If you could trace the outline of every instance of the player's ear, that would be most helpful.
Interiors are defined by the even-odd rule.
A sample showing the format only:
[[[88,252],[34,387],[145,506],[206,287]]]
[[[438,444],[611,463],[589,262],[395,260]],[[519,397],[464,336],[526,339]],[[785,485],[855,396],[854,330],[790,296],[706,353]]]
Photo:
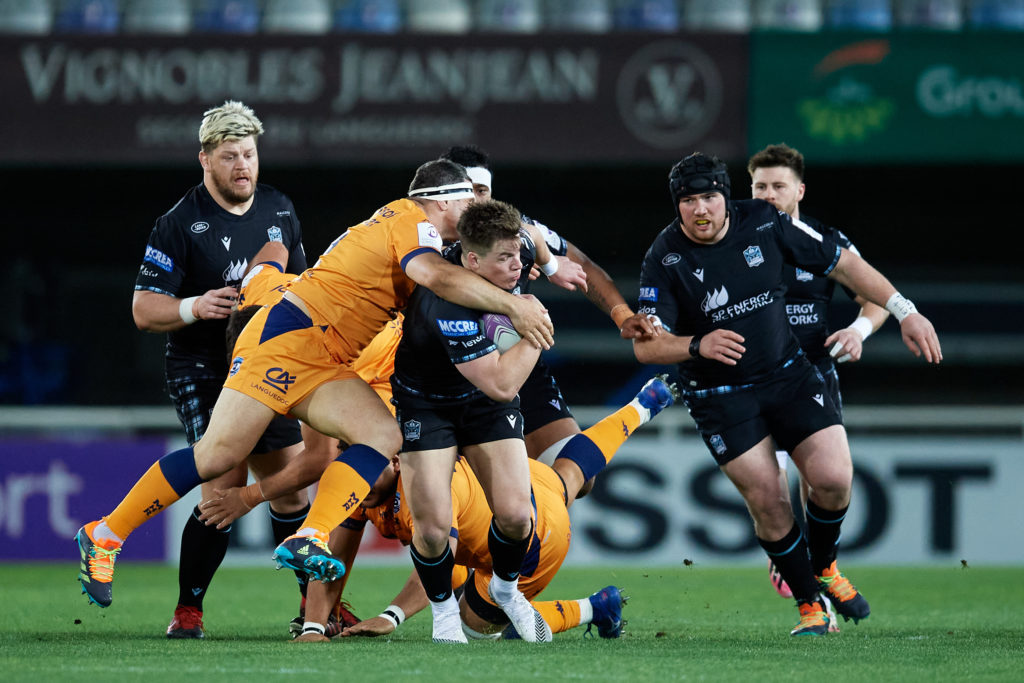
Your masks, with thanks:
[[[210,170],[210,167],[208,155],[203,151],[201,150],[198,155],[199,161],[204,171]]]

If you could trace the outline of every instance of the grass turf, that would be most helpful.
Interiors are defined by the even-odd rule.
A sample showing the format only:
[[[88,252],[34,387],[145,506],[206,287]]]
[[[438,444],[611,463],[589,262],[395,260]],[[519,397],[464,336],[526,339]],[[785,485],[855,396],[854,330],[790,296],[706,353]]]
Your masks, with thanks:
[[[793,603],[777,597],[768,582],[766,569],[689,566],[675,569],[564,569],[542,598],[580,598],[612,582],[631,597],[623,615],[630,623],[620,640],[584,639],[582,627],[556,636],[553,644],[475,642],[466,647],[432,645],[428,613],[417,615],[386,639],[343,639],[329,644],[295,644],[288,641],[287,624],[297,611],[297,592],[290,574],[258,568],[224,568],[218,573],[205,606],[206,641],[169,641],[163,635],[173,609],[177,581],[174,567],[119,563],[113,606],[103,610],[85,603],[72,565],[0,565],[4,610],[0,625],[0,678],[9,681],[192,681],[345,680],[371,681],[428,680],[502,681],[579,679],[589,681],[762,680],[853,681],[1020,680],[1024,675],[1024,585],[1020,568],[846,568],[871,603],[873,615],[858,625],[840,620],[841,632],[822,638],[792,638],[787,634],[798,619]],[[356,567],[349,590],[355,613],[367,618],[386,606],[403,583],[407,569]]]

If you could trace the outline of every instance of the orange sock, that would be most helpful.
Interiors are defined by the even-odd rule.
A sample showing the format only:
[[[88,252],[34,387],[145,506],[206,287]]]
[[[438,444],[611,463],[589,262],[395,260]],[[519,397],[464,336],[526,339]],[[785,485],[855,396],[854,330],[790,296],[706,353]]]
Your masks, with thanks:
[[[181,498],[168,481],[158,461],[151,466],[110,514],[104,518],[111,531],[122,539],[126,539],[130,533],[168,506]]]
[[[317,493],[305,522],[303,528],[312,528],[326,535],[348,517],[369,493],[371,487],[385,467],[389,464],[389,460],[371,447],[361,444],[355,444],[346,449],[339,457],[327,467],[319,482]]]
[[[576,600],[558,601],[534,601],[530,603],[539,612],[550,627],[553,633],[563,632],[580,625],[580,606]]]
[[[586,436],[597,446],[604,456],[606,462],[610,461],[618,449],[641,423],[640,415],[633,406],[627,404],[615,412],[607,416],[594,425],[582,432]]]

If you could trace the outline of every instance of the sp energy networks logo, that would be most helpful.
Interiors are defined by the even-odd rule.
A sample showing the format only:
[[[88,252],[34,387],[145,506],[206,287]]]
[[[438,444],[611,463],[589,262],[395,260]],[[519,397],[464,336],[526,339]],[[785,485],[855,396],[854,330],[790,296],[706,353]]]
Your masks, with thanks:
[[[723,86],[721,73],[712,59],[699,48],[681,41],[664,41],[648,45],[641,49],[626,62],[619,76],[616,93],[618,108],[626,126],[636,137],[654,147],[665,149],[677,148],[702,137],[717,119],[722,107],[723,97]]]
[[[892,98],[876,93],[873,82],[881,78],[883,63],[890,52],[889,40],[878,39],[852,43],[829,53],[815,65],[812,78],[820,94],[799,99],[797,103],[797,111],[809,136],[836,145],[859,144],[888,127],[896,111],[896,105]]]

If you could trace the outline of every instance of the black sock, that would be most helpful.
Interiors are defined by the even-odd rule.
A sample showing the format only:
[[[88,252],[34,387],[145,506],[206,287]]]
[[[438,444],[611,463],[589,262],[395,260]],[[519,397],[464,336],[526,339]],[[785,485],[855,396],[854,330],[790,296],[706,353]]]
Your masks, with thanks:
[[[308,502],[302,509],[291,513],[278,513],[272,507],[268,505],[270,516],[272,532],[275,544],[281,544],[287,537],[296,533],[301,527],[310,509],[310,505]],[[302,596],[306,598],[308,577],[305,571],[295,570],[295,574]]]
[[[416,550],[414,546],[410,545],[411,556],[418,575],[429,600],[433,602],[443,602],[452,596],[452,574],[455,564],[449,545],[442,554],[433,558],[424,557]]]
[[[229,544],[231,527],[219,531],[215,526],[207,526],[199,520],[200,511],[196,506],[187,521],[182,533],[179,566],[179,605],[197,607],[201,612],[204,598],[214,575],[224,558]]]
[[[789,586],[797,602],[811,602],[817,599],[820,589],[812,573],[806,541],[798,525],[794,524],[790,531],[779,541],[768,541],[758,538],[759,542],[777,568],[780,574]]]
[[[810,553],[811,563],[814,574],[819,576],[836,560],[842,522],[848,510],[848,506],[836,511],[825,510],[808,500],[806,506],[806,517],[808,533],[808,546]]]
[[[495,576],[507,581],[517,580],[533,534],[533,527],[531,522],[531,528],[526,537],[520,540],[508,538],[497,529],[496,520],[492,517],[488,535],[488,547],[492,560],[492,571]]]

